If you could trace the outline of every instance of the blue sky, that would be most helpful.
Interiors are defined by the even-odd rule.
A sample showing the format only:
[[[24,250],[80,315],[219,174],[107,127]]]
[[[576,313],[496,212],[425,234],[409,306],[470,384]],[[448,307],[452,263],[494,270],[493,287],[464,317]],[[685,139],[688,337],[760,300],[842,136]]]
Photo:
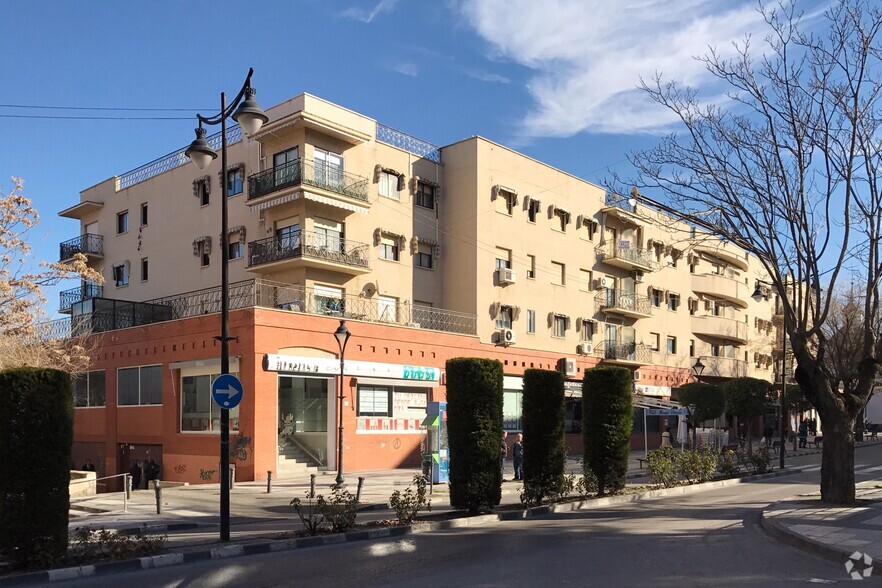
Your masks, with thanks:
[[[43,221],[30,237],[36,259],[56,260],[58,243],[79,234],[77,222],[57,217],[57,212],[78,202],[79,191],[190,143],[196,112],[215,112],[220,91],[236,92],[251,66],[260,104],[265,108],[306,91],[441,146],[478,134],[591,181],[600,182],[610,166],[627,173],[624,160],[628,149],[647,147],[672,126],[668,115],[635,90],[640,78],[661,70],[666,76],[696,85],[709,80],[693,56],[704,53],[709,44],[724,48],[761,25],[753,2],[706,0],[632,0],[621,3],[580,0],[510,0],[420,1],[410,0],[243,2],[201,0],[184,2],[8,2],[4,7],[4,49],[0,54],[0,104],[9,105],[186,109],[169,112],[63,111],[0,107],[0,115],[184,117],[180,120],[76,120],[0,117],[0,188],[10,188],[9,176],[20,176]],[[48,310],[53,313],[57,297],[51,290]]]

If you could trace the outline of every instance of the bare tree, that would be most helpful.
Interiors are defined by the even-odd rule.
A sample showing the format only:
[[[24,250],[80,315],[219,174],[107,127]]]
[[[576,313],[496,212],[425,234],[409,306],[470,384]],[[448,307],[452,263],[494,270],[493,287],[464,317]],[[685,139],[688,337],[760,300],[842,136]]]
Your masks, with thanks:
[[[882,11],[865,0],[841,0],[810,25],[823,20],[823,30],[805,25],[793,4],[783,3],[773,8],[760,7],[769,31],[756,57],[749,38],[735,46],[735,58],[725,58],[713,49],[703,59],[708,70],[728,88],[726,107],[701,102],[696,90],[658,76],[642,87],[657,102],[676,114],[686,131],[681,135],[670,135],[653,148],[630,155],[637,170],[636,186],[661,190],[678,210],[691,212],[706,229],[746,249],[760,260],[781,300],[780,310],[797,364],[795,377],[808,401],[819,411],[824,429],[821,494],[826,503],[854,502],[854,420],[867,401],[879,366],[879,283],[882,276],[882,192],[878,175],[882,161],[882,112],[877,101],[882,88],[879,35]],[[836,343],[827,328],[844,264],[859,268],[861,285],[856,287],[862,311],[853,350],[857,370],[845,381],[842,393],[828,357]]]
[[[82,371],[88,367],[91,355],[98,343],[86,333],[74,333],[52,329],[46,319],[42,289],[66,278],[79,278],[100,284],[104,281],[100,274],[88,266],[85,256],[77,253],[68,264],[40,262],[35,270],[28,270],[31,248],[27,242],[28,233],[38,224],[39,216],[23,193],[23,180],[12,177],[13,187],[7,194],[0,196],[0,369],[23,366],[52,367],[72,372]]]

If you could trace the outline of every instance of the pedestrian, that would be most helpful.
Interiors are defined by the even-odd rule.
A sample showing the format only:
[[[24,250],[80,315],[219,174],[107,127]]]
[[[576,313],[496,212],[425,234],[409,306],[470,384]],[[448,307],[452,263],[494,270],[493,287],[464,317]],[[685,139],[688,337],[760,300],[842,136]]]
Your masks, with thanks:
[[[150,481],[156,481],[159,477],[159,466],[152,458],[148,463],[145,469],[147,486],[149,488]]]
[[[807,448],[808,425],[806,419],[803,419],[799,425],[798,430],[799,448]]]
[[[770,423],[767,423],[763,431],[763,436],[765,440],[765,446],[769,449],[772,445],[774,433],[774,429]]]
[[[523,434],[518,433],[512,449],[514,470],[514,480],[519,481],[523,481]]]
[[[504,461],[507,456],[508,452],[508,446],[506,442],[507,435],[507,431],[503,431],[502,436],[500,465],[502,477],[504,481]]]
[[[670,427],[667,427],[661,436],[661,448],[672,448],[671,435],[671,431]]]
[[[82,471],[87,471],[94,472],[97,470],[91,460],[87,458],[85,461],[85,463],[82,467]]]
[[[140,462],[137,462],[132,465],[129,472],[132,482],[132,489],[140,489],[141,477],[141,466]]]

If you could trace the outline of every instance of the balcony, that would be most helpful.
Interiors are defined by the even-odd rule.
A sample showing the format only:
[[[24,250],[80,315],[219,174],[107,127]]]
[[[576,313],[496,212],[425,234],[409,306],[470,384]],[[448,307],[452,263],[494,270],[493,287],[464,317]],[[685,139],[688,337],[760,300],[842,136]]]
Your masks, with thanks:
[[[282,265],[289,267],[314,267],[356,275],[370,272],[368,244],[351,241],[323,233],[302,231],[288,235],[272,237],[249,243],[249,270],[265,273],[275,271]]]
[[[705,366],[701,377],[738,378],[748,376],[748,366],[746,361],[728,357],[712,356],[703,356],[700,356],[701,363]]]
[[[630,270],[653,271],[656,266],[650,251],[635,247],[628,241],[616,241],[597,248],[596,252],[599,261],[614,266]]]
[[[73,304],[85,300],[93,298],[101,298],[103,295],[103,286],[95,284],[84,284],[84,285],[60,292],[59,312],[66,313],[70,312]]]
[[[249,176],[248,202],[254,201],[278,192],[304,186],[316,188],[320,191],[332,194],[334,198],[344,196],[343,202],[353,200],[362,208],[367,207],[369,179],[350,173],[324,163],[300,158]]]
[[[693,245],[694,251],[706,253],[723,261],[742,271],[749,271],[749,266],[746,253],[734,244],[723,241],[718,241],[713,238],[710,238],[705,241],[698,241]]]
[[[709,294],[715,297],[723,299],[742,309],[747,307],[748,303],[748,299],[752,293],[744,282],[737,279],[715,274],[694,274],[692,278],[692,290],[697,293]]]
[[[594,350],[594,354],[599,357],[605,363],[632,366],[650,365],[652,353],[650,348],[644,345],[628,342],[624,343],[613,340],[605,340],[598,344]]]
[[[103,257],[103,236],[101,235],[87,233],[73,239],[60,243],[60,251],[59,260],[62,262],[70,260],[78,253],[82,253],[88,257],[99,258]]]
[[[705,316],[693,316],[691,319],[691,329],[694,334],[732,341],[743,344],[748,342],[749,338],[749,329],[747,323],[740,320],[717,316],[707,315]]]
[[[644,318],[652,316],[652,306],[649,298],[635,293],[614,289],[607,288],[598,293],[595,298],[595,302],[602,312],[618,314],[634,318]]]

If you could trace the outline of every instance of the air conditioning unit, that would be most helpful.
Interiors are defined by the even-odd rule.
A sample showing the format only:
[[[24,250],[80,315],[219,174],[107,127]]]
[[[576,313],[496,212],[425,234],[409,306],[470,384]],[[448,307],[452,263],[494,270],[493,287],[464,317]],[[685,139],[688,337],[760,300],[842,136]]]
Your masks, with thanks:
[[[602,277],[594,279],[594,289],[613,288],[615,287],[615,282],[614,278],[606,277]]]
[[[501,285],[504,284],[512,284],[516,282],[516,274],[515,270],[508,268],[498,268],[496,271],[498,283]]]
[[[590,355],[591,351],[591,346],[588,344],[578,344],[576,348],[576,350],[577,354],[582,355]]]
[[[640,270],[635,270],[633,274],[634,280],[638,283],[642,283],[644,279],[644,272]]]
[[[497,339],[496,340],[497,344],[502,345],[510,345],[516,343],[516,337],[514,331],[510,329],[499,329],[496,334]]]
[[[577,372],[576,360],[572,358],[562,358],[559,363],[559,367],[561,372],[568,376],[575,376]]]

